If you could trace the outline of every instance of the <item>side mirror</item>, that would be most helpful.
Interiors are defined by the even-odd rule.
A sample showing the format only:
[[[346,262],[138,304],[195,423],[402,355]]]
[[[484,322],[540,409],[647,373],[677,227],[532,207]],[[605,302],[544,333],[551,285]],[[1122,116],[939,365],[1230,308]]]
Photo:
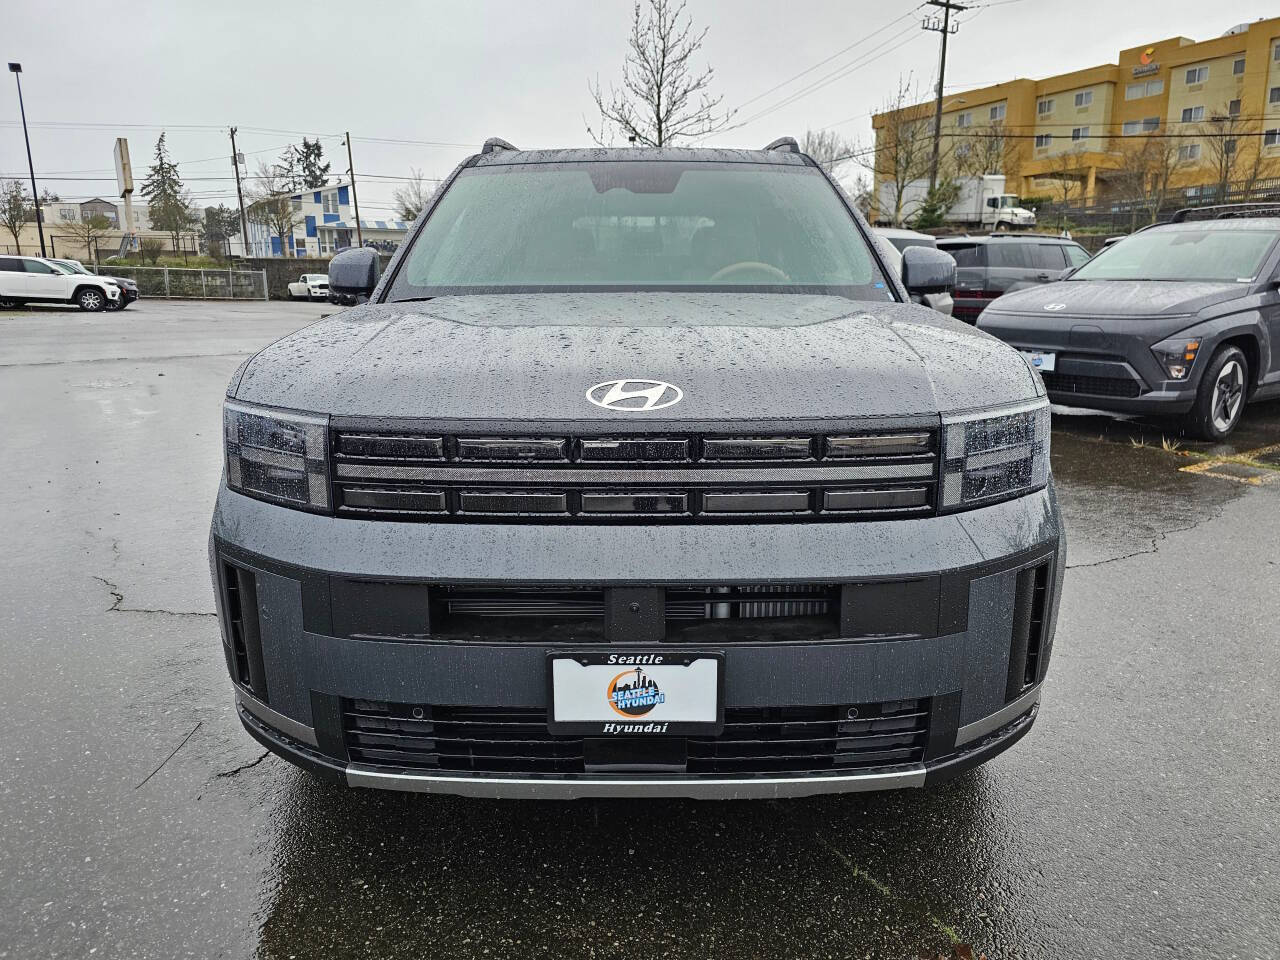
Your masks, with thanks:
[[[949,292],[954,289],[956,278],[956,264],[954,258],[945,252],[934,248],[919,246],[908,247],[903,254],[901,278],[909,293],[915,295]]]
[[[341,298],[351,298],[358,302],[361,298],[366,299],[370,296],[377,285],[381,272],[381,260],[376,250],[360,247],[346,250],[338,254],[332,259],[329,269],[329,287],[331,293]]]

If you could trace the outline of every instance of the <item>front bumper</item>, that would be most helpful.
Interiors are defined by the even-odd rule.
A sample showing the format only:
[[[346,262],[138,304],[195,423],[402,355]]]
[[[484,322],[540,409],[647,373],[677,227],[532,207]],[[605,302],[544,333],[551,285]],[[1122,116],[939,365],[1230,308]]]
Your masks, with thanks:
[[[1042,374],[1051,403],[1128,413],[1155,415],[1179,415],[1188,412],[1195,402],[1203,364],[1195,364],[1187,381],[1171,381],[1151,351],[1151,335],[1107,331],[1085,319],[1066,317],[1050,326],[1037,327],[1032,318],[987,312],[982,314],[977,326],[1020,350],[1053,353],[1056,359],[1055,371]]]
[[[332,518],[280,508],[221,489],[214,518],[210,546],[221,625],[242,723],[254,738],[294,763],[349,785],[476,796],[569,798],[594,796],[773,797],[919,786],[944,780],[993,756],[1027,733],[1034,719],[1053,638],[1066,547],[1052,488],[1011,502],[948,516],[874,522],[770,525],[762,549],[759,526],[623,526],[604,528],[478,524],[409,524]],[[785,709],[844,709],[843,705],[917,701],[927,716],[919,752],[906,761],[839,768],[723,773],[571,769],[554,772],[429,769],[363,761],[345,717],[354,701],[433,705],[424,709],[500,708],[546,715],[546,651],[564,647],[556,642],[465,642],[369,635],[367,625],[414,617],[412,607],[350,585],[386,583],[411,591],[418,584],[584,584],[838,583],[859,588],[928,583],[934,609],[901,613],[913,626],[899,636],[877,635],[723,643],[725,712]],[[1019,583],[1032,567],[1046,572],[1038,664],[1029,684],[1012,686]],[[224,581],[228,563],[252,575],[253,592],[237,598],[256,619],[258,658],[252,683],[237,668],[230,642],[229,603]]]

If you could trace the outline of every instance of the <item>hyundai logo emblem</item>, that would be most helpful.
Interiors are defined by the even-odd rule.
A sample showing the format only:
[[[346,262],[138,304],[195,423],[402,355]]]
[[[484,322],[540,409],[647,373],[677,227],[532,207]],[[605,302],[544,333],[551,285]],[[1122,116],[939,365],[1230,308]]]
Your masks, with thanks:
[[[606,381],[595,385],[587,390],[586,397],[592,404],[605,409],[617,411],[644,411],[660,409],[674,405],[682,399],[683,391],[675,385],[661,381],[635,378]]]
[[[1065,309],[1067,305],[1063,303],[1051,303],[1045,305],[1042,309],[1049,311],[1059,311]]]

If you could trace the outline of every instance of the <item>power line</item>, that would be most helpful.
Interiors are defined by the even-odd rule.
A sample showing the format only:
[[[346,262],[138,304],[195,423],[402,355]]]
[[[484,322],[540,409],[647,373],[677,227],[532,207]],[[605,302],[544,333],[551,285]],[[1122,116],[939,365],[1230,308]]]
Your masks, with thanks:
[[[756,101],[804,76],[866,42],[893,25],[914,15],[915,11],[925,4],[921,3],[906,13],[890,21],[871,33],[787,79],[738,105],[738,111]]]

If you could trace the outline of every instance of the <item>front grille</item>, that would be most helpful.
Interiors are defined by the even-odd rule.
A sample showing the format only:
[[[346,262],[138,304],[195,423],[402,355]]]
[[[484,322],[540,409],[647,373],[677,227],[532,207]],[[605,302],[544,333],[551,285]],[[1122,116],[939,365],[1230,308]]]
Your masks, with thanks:
[[[460,436],[394,431],[336,430],[331,437],[334,500],[339,515],[355,518],[469,522],[717,522],[745,519],[792,520],[881,518],[931,513],[936,502],[937,436],[933,429],[849,430],[809,433],[727,436],[712,434],[590,437],[558,436]]]
[[[808,640],[839,636],[841,586],[837,584],[797,584],[793,585],[668,586],[660,589],[665,626],[660,639],[666,642],[732,642]],[[557,643],[593,643],[605,640],[606,589],[598,586],[554,587],[488,587],[442,586],[430,588],[430,636],[438,639],[505,642]]]
[[[1138,397],[1142,391],[1139,383],[1131,378],[1125,377],[1105,377],[1041,372],[1048,393],[1129,398]]]
[[[921,763],[928,735],[929,700],[919,699],[836,706],[725,709],[725,730],[716,737],[654,738],[670,748],[669,754],[683,758],[684,773],[732,775],[839,772],[897,767]],[[344,737],[351,762],[407,770],[477,773],[591,774],[589,738],[551,736],[546,727],[546,710],[418,705],[351,699],[343,704]],[[609,741],[614,755],[610,772],[625,772],[616,755],[626,751],[614,737]]]

